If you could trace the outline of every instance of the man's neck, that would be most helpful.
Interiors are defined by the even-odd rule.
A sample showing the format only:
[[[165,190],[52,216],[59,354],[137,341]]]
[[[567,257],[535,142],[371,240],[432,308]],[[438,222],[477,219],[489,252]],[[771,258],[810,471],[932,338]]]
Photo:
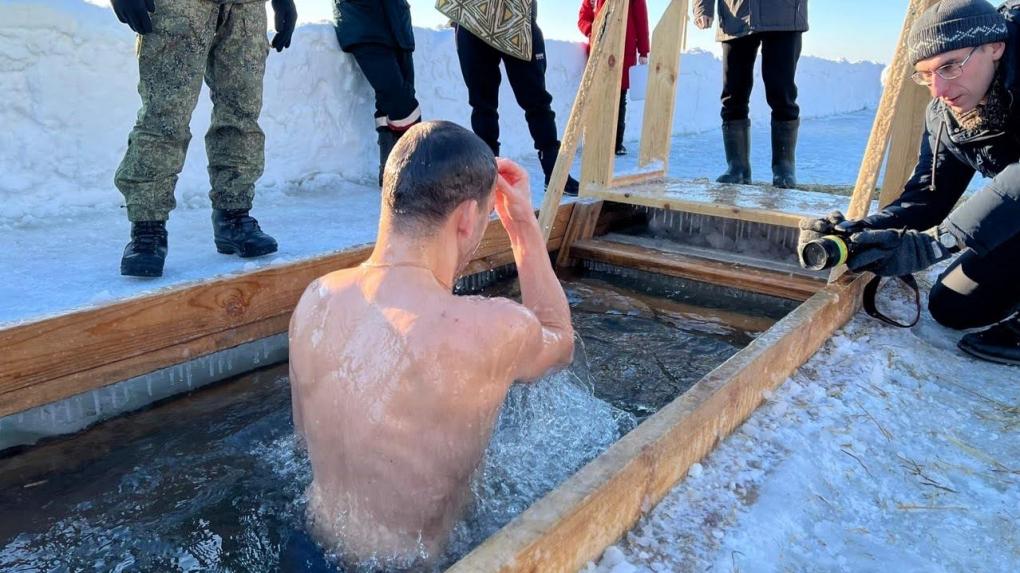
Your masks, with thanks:
[[[372,253],[366,264],[378,267],[417,267],[429,270],[440,284],[448,290],[452,290],[452,286],[458,269],[458,256],[454,242],[406,236],[396,233],[388,233],[379,235]]]

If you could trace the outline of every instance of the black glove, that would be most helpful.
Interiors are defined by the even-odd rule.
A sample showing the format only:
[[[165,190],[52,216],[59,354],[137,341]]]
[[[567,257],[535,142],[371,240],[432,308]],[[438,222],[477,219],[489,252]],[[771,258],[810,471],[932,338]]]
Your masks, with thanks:
[[[293,34],[298,16],[294,0],[272,0],[272,4],[275,16],[274,20],[276,33],[271,42],[272,47],[278,52],[282,52],[283,49],[290,47]]]
[[[128,24],[131,29],[139,34],[146,34],[152,32],[152,26],[149,14],[155,12],[154,0],[111,0],[112,6],[119,20],[123,23]]]
[[[798,239],[798,246],[797,250],[801,265],[806,268],[808,267],[802,256],[806,244],[828,235],[847,235],[867,228],[867,224],[862,220],[847,220],[841,212],[837,210],[831,212],[828,216],[820,218],[802,218],[799,222],[800,233]]]
[[[892,277],[907,275],[927,268],[940,261],[949,257],[951,253],[940,245],[934,235],[914,230],[883,229],[879,230],[867,230],[853,234],[850,238],[850,255],[847,265],[852,271],[870,271],[879,276]]]

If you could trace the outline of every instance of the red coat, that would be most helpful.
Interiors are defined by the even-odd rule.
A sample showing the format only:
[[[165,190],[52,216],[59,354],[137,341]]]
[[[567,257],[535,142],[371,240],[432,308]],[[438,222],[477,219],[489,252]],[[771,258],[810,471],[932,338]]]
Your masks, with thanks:
[[[649,31],[646,0],[630,0],[627,24],[627,32],[624,47],[624,63],[622,83],[622,89],[629,89],[629,68],[636,64],[638,55],[647,56],[650,50]],[[582,0],[579,14],[578,27],[583,34],[590,39],[591,29],[597,13],[604,4],[606,0]]]

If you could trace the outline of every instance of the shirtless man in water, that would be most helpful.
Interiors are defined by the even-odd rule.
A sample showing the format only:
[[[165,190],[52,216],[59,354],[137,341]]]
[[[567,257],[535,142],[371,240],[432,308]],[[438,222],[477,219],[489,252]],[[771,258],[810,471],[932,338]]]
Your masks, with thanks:
[[[290,327],[290,369],[295,427],[306,440],[314,472],[308,502],[314,532],[322,543],[337,548],[345,559],[373,559],[399,566],[421,565],[438,557],[468,498],[470,477],[482,459],[498,410],[514,380],[532,380],[572,360],[573,336],[568,303],[554,272],[530,201],[530,186],[526,172],[511,161],[495,158],[487,145],[471,132],[448,122],[427,122],[411,128],[396,145],[385,167],[381,221],[373,253],[363,265],[325,275],[310,284],[295,310]],[[481,241],[494,207],[510,239],[520,281],[523,305],[507,299],[452,295],[452,286]]]

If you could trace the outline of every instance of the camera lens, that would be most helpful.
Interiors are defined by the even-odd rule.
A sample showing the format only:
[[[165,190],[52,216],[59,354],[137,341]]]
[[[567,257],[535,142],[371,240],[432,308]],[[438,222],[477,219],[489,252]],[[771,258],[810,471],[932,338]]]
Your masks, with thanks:
[[[817,271],[832,268],[840,264],[845,263],[848,256],[848,248],[843,239],[837,236],[827,236],[805,244],[801,253],[806,268]]]

